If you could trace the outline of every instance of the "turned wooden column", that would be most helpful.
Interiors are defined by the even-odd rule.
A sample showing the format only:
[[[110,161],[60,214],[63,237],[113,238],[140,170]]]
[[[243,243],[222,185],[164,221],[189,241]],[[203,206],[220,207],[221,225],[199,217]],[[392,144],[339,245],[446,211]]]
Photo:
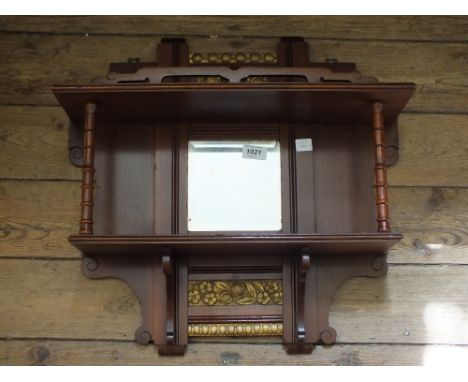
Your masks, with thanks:
[[[377,214],[378,232],[390,232],[388,201],[387,186],[387,181],[385,164],[384,127],[383,104],[379,102],[374,102],[372,106],[373,108],[373,125],[375,148],[375,180],[376,198]]]
[[[80,234],[93,234],[93,213],[94,171],[95,173],[94,162],[95,136],[95,117],[96,105],[93,103],[87,103],[85,106],[84,133],[84,139],[83,146],[84,152],[83,165],[82,190],[80,207],[81,205]]]

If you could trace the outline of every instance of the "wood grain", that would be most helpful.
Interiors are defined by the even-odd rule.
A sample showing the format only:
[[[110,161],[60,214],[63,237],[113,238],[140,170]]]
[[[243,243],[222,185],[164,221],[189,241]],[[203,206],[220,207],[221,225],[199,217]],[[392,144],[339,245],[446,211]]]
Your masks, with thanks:
[[[317,39],[371,40],[428,41],[458,41],[465,42],[468,38],[468,21],[466,17],[441,16],[435,17],[401,16],[260,16],[205,16],[201,17],[187,16],[121,16],[117,17],[99,16],[95,17],[83,16],[43,16],[39,17],[23,16],[3,16],[0,20],[0,31],[19,32],[17,31],[68,34],[118,34],[159,36],[164,35],[176,35],[185,36],[190,35],[263,37],[302,36]]]
[[[468,146],[468,135],[464,133],[468,122],[468,115],[449,115],[404,113],[399,117],[400,157],[398,164],[388,169],[388,179],[390,186],[423,186],[466,187],[466,179],[459,174],[468,173],[468,158],[465,151]],[[81,169],[72,166],[68,160],[67,144],[68,124],[66,116],[59,107],[0,106],[0,178],[21,179],[54,179],[81,180]]]
[[[2,260],[1,282],[2,288],[1,297],[2,307],[0,337],[18,338],[25,337],[68,338],[134,339],[134,329],[140,325],[140,306],[133,293],[124,283],[117,280],[88,280],[81,274],[79,261]],[[101,325],[106,320],[107,324]]]
[[[68,179],[81,180],[81,170],[70,163],[68,157],[68,119],[64,112],[58,107],[35,107],[13,106],[0,106],[0,178],[31,179],[35,178],[44,179]]]
[[[392,230],[402,232],[404,236],[402,241],[390,250],[389,261],[395,263],[453,263],[468,264],[468,232],[467,228],[468,194],[468,188],[449,188],[391,187],[389,191],[390,209],[390,216],[392,220]]]
[[[406,113],[399,116],[399,137],[400,141],[399,160],[396,165],[388,169],[388,181],[391,186],[441,186],[468,187],[467,178],[464,174],[468,174],[468,158],[467,154],[468,140],[467,128],[468,124],[468,115],[451,115],[417,114]]]
[[[151,346],[144,346],[129,342],[89,341],[20,340],[8,341],[0,341],[0,364],[5,365],[175,365],[225,365],[326,365],[339,366],[372,365],[376,366],[391,365],[407,365],[454,366],[468,355],[468,349],[464,346],[438,345],[375,345],[357,344],[335,345],[331,347],[318,346],[311,355],[286,355],[280,344],[255,344],[191,343],[184,357],[175,357],[159,356]]]
[[[0,181],[0,257],[60,257],[78,258],[79,254],[67,241],[67,237],[78,231],[80,182]],[[390,251],[389,263],[449,263],[468,264],[468,219],[466,213],[468,209],[468,188],[389,187],[390,208],[393,230],[401,232],[404,236],[403,241]]]
[[[110,340],[132,340],[135,328],[140,324],[140,305],[131,290],[122,282],[114,279],[106,280],[90,280],[81,275],[79,261],[13,260],[0,260],[0,301],[3,309],[0,318],[0,338],[48,338]],[[346,283],[335,296],[330,315],[330,323],[338,330],[338,343],[407,343],[468,344],[468,266],[435,267],[431,266],[391,266],[387,277],[378,279],[355,278]]]
[[[279,17],[151,16],[139,17],[33,16],[1,16],[0,21],[0,81],[0,179],[0,336],[0,364],[179,364],[248,365],[252,364],[331,365],[459,364],[467,358],[468,222],[468,191],[464,175],[467,171],[468,58],[468,17],[283,16]],[[192,343],[185,358],[159,357],[154,348],[133,344],[133,330],[140,322],[139,305],[129,288],[117,280],[88,280],[80,274],[79,254],[67,241],[67,236],[78,231],[80,170],[69,165],[67,154],[67,120],[49,91],[51,83],[84,83],[105,73],[109,62],[126,61],[129,56],[154,61],[156,44],[162,35],[187,37],[193,53],[273,51],[279,36],[300,35],[309,38],[311,60],[322,61],[328,58],[354,62],[364,74],[377,76],[381,81],[415,81],[419,87],[406,111],[443,114],[403,114],[400,120],[400,162],[389,170],[389,193],[392,228],[404,233],[404,239],[388,254],[391,265],[387,278],[350,280],[336,293],[330,321],[339,331],[339,344],[329,348],[319,347],[308,356],[287,356],[279,343]],[[438,343],[465,345],[422,345]],[[29,260],[36,257],[50,258],[46,260]]]
[[[156,45],[159,40],[153,36],[94,36],[19,34],[0,34],[0,55],[4,58],[0,64],[0,80],[4,85],[0,93],[0,104],[42,104],[55,105],[56,102],[49,90],[50,85],[61,83],[85,83],[106,73],[109,62],[127,61],[127,57],[140,57],[142,61],[154,61]],[[311,42],[312,47],[310,56],[311,60],[318,61],[335,58],[342,62],[356,62],[360,70],[367,75],[377,76],[381,81],[404,81],[416,82],[418,89],[406,110],[410,111],[427,112],[468,113],[467,66],[468,46],[462,43],[437,43],[377,42],[370,44],[354,41],[321,40]],[[231,51],[236,52],[259,52],[274,51],[277,42],[277,38],[263,39],[224,38],[209,39],[200,37],[189,37],[188,41],[192,51],[201,53]]]
[[[69,234],[78,232],[80,191],[80,182],[0,181],[0,256],[5,257],[79,257],[79,252],[68,244],[67,238]]]

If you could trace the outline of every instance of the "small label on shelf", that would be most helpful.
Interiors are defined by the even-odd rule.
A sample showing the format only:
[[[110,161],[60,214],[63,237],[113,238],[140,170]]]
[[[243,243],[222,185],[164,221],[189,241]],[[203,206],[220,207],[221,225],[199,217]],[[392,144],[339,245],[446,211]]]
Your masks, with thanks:
[[[248,159],[265,160],[266,160],[267,153],[267,149],[266,147],[262,147],[249,145],[244,145],[242,149],[242,158]]]
[[[312,139],[310,138],[305,138],[303,139],[297,139],[295,140],[296,152],[308,152],[313,150],[312,141]]]

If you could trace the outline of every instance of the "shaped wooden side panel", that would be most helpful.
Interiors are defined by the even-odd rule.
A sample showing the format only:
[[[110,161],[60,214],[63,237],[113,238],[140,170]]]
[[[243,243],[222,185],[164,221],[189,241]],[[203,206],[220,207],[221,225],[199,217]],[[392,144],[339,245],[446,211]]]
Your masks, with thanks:
[[[177,267],[175,261],[169,253],[161,256],[122,256],[112,257],[104,256],[88,257],[84,256],[82,260],[82,273],[89,278],[95,279],[102,278],[117,278],[127,283],[132,289],[140,301],[142,312],[142,325],[135,331],[135,340],[142,345],[153,341],[161,355],[184,355],[187,343],[187,313],[182,308],[182,315],[186,317],[179,317],[180,305],[187,301],[187,294],[186,283],[177,283],[178,279],[186,277],[186,266],[182,257],[180,260],[181,266]]]
[[[329,312],[333,296],[337,289],[347,280],[353,277],[363,276],[368,277],[380,277],[386,275],[388,267],[385,254],[370,254],[349,256],[341,255],[321,256],[317,254],[311,254],[305,249],[300,255],[286,259],[283,266],[285,283],[290,279],[297,298],[291,303],[284,303],[284,332],[283,339],[286,350],[289,354],[310,353],[316,344],[332,344],[336,342],[337,334],[336,330],[329,325]],[[310,259],[304,259],[305,255]]]

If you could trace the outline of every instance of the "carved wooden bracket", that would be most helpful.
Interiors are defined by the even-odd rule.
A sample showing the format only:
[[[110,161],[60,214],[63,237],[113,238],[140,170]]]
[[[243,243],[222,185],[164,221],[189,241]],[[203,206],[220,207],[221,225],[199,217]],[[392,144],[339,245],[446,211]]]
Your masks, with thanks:
[[[186,267],[182,257],[178,260],[182,263],[176,268],[173,256],[167,253],[162,255],[136,257],[132,256],[120,256],[112,257],[104,256],[88,257],[84,256],[82,262],[82,272],[86,277],[94,279],[103,278],[117,278],[127,283],[135,293],[141,305],[142,315],[142,325],[135,331],[135,340],[142,345],[153,341],[161,355],[183,355],[186,349],[188,333],[179,331],[177,316],[179,309],[177,302],[182,306],[187,300],[185,290],[176,284],[176,279],[181,277],[186,279]],[[179,300],[176,299],[179,292]]]
[[[112,257],[107,256],[83,257],[82,264],[82,271],[85,276],[92,279],[105,278],[118,278],[127,283],[135,293],[141,305],[142,317],[142,325],[135,331],[135,340],[141,344],[155,343],[161,355],[184,355],[188,341],[188,315],[187,304],[188,293],[187,284],[188,276],[186,259],[181,256],[175,257],[169,249],[162,255],[136,257],[132,255]],[[286,350],[289,354],[310,353],[317,344],[332,344],[336,342],[337,331],[329,325],[329,311],[334,293],[347,279],[358,276],[379,277],[386,275],[388,267],[385,254],[345,255],[315,255],[305,247],[299,255],[285,256],[283,268],[283,283],[285,290],[285,296],[289,296],[287,288],[296,288],[293,315],[288,317],[289,306],[286,300],[283,304],[283,339]]]
[[[292,329],[284,328],[284,345],[289,354],[311,352],[316,344],[332,344],[336,342],[337,336],[336,330],[329,325],[329,313],[333,295],[340,286],[347,280],[353,277],[363,276],[370,277],[380,277],[386,275],[388,267],[385,254],[372,254],[347,256],[341,255],[322,256],[311,254],[305,249],[300,256],[286,261],[283,269],[286,274],[292,270],[292,278],[297,278],[294,284],[296,288],[296,299],[295,316],[291,320]],[[285,326],[288,321],[285,316]],[[287,281],[289,277],[285,274]]]

